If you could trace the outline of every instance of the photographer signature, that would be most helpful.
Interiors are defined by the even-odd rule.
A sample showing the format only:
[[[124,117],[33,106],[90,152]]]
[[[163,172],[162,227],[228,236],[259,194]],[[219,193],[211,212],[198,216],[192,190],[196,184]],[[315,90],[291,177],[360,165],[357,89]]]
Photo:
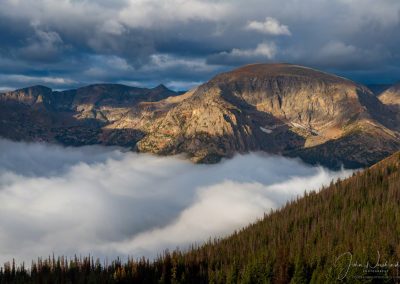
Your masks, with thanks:
[[[337,279],[342,280],[347,277],[349,272],[351,268],[362,268],[365,272],[369,272],[382,273],[386,272],[391,268],[396,268],[398,271],[400,264],[398,261],[395,263],[391,263],[386,261],[381,263],[381,257],[379,251],[377,251],[377,258],[376,263],[372,264],[368,261],[365,263],[361,263],[353,259],[352,253],[348,252],[344,253],[338,257],[335,262],[335,266],[338,266],[338,262],[343,263],[343,268],[339,272]]]

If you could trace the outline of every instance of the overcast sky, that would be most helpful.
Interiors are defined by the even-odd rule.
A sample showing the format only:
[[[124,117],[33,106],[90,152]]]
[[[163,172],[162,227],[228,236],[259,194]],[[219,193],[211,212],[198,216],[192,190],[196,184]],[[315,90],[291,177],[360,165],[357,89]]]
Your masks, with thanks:
[[[187,89],[210,78],[217,73],[248,63],[263,62],[286,62],[307,65],[345,76],[363,83],[392,83],[400,80],[400,0],[394,0],[245,0],[213,0],[112,0],[0,0],[0,89],[7,89],[37,84],[44,84],[57,89],[64,89],[95,82],[115,82],[133,85],[154,86],[162,83],[174,89]]]

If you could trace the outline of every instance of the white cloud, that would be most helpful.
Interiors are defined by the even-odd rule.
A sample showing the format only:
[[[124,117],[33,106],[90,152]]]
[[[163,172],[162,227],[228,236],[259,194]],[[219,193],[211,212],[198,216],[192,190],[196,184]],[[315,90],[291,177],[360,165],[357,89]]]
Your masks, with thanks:
[[[257,31],[265,34],[274,35],[286,35],[290,36],[292,34],[291,33],[287,25],[282,25],[277,19],[270,17],[266,17],[265,21],[263,22],[255,21],[251,21],[247,24],[246,29],[251,30]]]
[[[276,45],[272,43],[259,43],[256,48],[252,49],[233,49],[230,53],[230,55],[234,56],[243,57],[251,57],[264,56],[270,59],[274,58],[275,55],[277,50]]]
[[[32,84],[51,84],[63,86],[64,85],[68,85],[76,83],[76,81],[66,78],[58,77],[42,76],[44,77],[38,76],[29,76],[14,74],[6,75],[0,74],[0,82],[7,82],[11,84],[23,84],[26,86],[28,86]]]
[[[207,59],[209,63],[218,64],[233,64],[231,65],[250,63],[258,62],[262,61],[263,62],[267,60],[275,58],[277,52],[277,48],[274,42],[268,43],[263,42],[259,44],[254,48],[247,49],[235,48],[228,52],[225,51],[211,56]]]
[[[134,68],[123,58],[116,56],[112,56],[99,55],[91,57],[92,62],[93,62],[91,67],[84,71],[84,74],[89,77],[100,79],[109,76],[109,73],[123,75],[134,72]]]
[[[19,57],[27,59],[29,61],[36,61],[43,62],[56,61],[60,55],[63,49],[67,48],[64,43],[60,36],[57,32],[51,31],[45,31],[35,28],[35,34],[27,40],[27,45],[17,50],[17,54]]]
[[[173,0],[169,1],[147,0],[87,0],[83,1],[61,0],[2,0],[0,14],[3,20],[1,29],[2,43],[0,58],[0,68],[4,74],[42,74],[45,69],[52,76],[64,76],[83,83],[102,81],[135,80],[145,84],[167,80],[174,81],[205,81],[217,73],[214,64],[219,64],[219,71],[225,71],[232,66],[257,62],[267,59],[309,65],[331,71],[335,69],[343,75],[345,69],[353,72],[366,71],[375,74],[381,78],[385,75],[395,79],[398,74],[399,16],[400,2],[395,0],[376,1],[372,0],[334,0],[330,1],[312,0],[288,0],[283,2],[275,0],[222,0],[218,1],[204,0]],[[101,66],[92,66],[92,61],[86,59],[96,55],[121,57],[135,68],[135,72],[120,73],[103,71]],[[174,60],[199,61],[207,57],[206,66],[195,65],[200,72],[181,72],[181,64],[170,64],[165,68],[145,68],[155,57],[167,54]],[[362,56],[356,56],[358,62],[341,60],[339,65],[329,51],[321,52],[331,41],[346,43],[347,48],[354,47],[364,52]],[[255,47],[264,35],[284,35],[275,39],[279,53],[270,48],[254,52],[265,56],[254,57],[251,47]],[[35,29],[47,33],[47,38],[36,35]],[[5,81],[3,87],[14,86]],[[25,49],[25,56],[18,52]],[[371,55],[375,60],[368,60]],[[83,71],[90,70],[86,75]],[[36,64],[31,64],[34,59]]]
[[[378,44],[372,45],[368,49],[364,49],[351,44],[347,44],[340,41],[330,41],[322,47],[315,55],[314,60],[316,62],[320,61],[325,63],[327,66],[336,67],[340,67],[345,68],[346,66],[350,66],[353,68],[357,68],[361,66],[363,68],[369,67],[372,68],[376,68],[376,65],[385,57],[389,57],[391,56],[385,48]]]
[[[117,21],[113,19],[109,20],[107,20],[101,27],[101,29],[103,32],[115,35],[119,35],[123,34],[126,30],[126,29],[122,24]]]
[[[314,175],[305,177],[293,176],[284,181],[276,183],[243,182],[225,181],[201,189],[196,196],[195,202],[189,207],[182,211],[176,220],[162,228],[158,228],[141,233],[129,240],[115,244],[110,245],[121,253],[128,251],[134,251],[155,257],[157,252],[161,251],[166,247],[173,249],[178,246],[185,247],[195,241],[200,242],[210,238],[226,236],[247,224],[261,218],[265,212],[278,208],[286,201],[296,196],[301,196],[306,189],[317,189],[323,184],[327,185],[327,181],[332,180],[333,174],[320,169]]]
[[[54,253],[58,255],[89,254],[100,257],[110,257],[132,255],[136,257],[143,255],[152,257],[166,248],[184,247],[195,242],[200,243],[213,236],[223,236],[254,221],[272,208],[277,208],[290,199],[302,194],[305,189],[317,189],[323,184],[328,184],[332,178],[347,176],[349,172],[331,172],[321,168],[308,166],[296,160],[257,154],[239,156],[216,165],[196,165],[176,157],[164,158],[132,153],[124,153],[117,149],[100,147],[66,148],[41,144],[27,144],[0,140],[0,263],[14,258],[28,262],[33,258]]]
[[[226,16],[231,11],[231,5],[227,2],[223,1],[175,0],[166,1],[150,0],[130,0],[128,6],[122,10],[119,15],[122,22],[128,26],[136,28],[141,27],[147,28],[154,27],[162,28],[168,25],[191,21],[205,21],[218,22],[221,18]]]
[[[194,72],[199,71],[209,71],[213,69],[213,67],[207,65],[204,59],[185,58],[181,58],[168,54],[152,54],[150,57],[150,61],[148,65],[143,67],[143,69],[155,69],[162,70],[170,68],[188,68]]]
[[[352,56],[359,51],[355,46],[351,45],[347,45],[342,42],[336,41],[332,41],[323,46],[320,52],[320,55],[324,57],[339,57],[346,56],[344,57]]]

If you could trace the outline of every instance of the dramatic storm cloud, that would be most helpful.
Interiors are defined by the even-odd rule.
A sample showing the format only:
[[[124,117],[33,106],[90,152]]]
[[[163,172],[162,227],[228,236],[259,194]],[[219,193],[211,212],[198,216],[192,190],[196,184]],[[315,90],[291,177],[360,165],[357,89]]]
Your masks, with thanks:
[[[166,248],[173,249],[177,247],[185,248],[190,244],[203,242],[211,237],[224,236],[262,217],[265,212],[279,207],[288,200],[303,194],[305,190],[316,190],[333,179],[349,175],[349,171],[331,172],[319,167],[308,166],[296,160],[257,154],[239,156],[216,165],[195,165],[178,157],[158,157],[121,151],[121,149],[96,147],[65,148],[43,144],[27,144],[0,140],[0,263],[14,258],[18,261],[28,261],[39,256],[58,255],[91,254],[97,257],[155,256]]]
[[[392,82],[400,80],[400,35],[400,2],[396,0],[306,0],[302,1],[252,0],[247,1],[231,0],[212,1],[208,0],[121,0],[115,1],[89,0],[0,0],[0,89],[14,88],[38,83],[61,89],[97,82],[120,82],[137,85],[154,86],[162,83],[174,88],[188,88],[210,78],[215,74],[246,63],[267,62],[287,62],[307,65],[336,73],[364,83],[375,82]]]

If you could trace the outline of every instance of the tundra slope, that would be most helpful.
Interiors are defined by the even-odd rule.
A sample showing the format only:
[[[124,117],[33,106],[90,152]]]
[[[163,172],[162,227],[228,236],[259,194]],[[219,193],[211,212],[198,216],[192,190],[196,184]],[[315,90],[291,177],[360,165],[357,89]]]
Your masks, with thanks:
[[[399,149],[399,124],[394,110],[381,103],[367,88],[346,79],[303,67],[285,64],[257,64],[243,67],[227,73],[221,74],[194,90],[180,103],[171,108],[162,118],[154,121],[155,127],[136,145],[140,151],[166,154],[187,153],[194,161],[213,162],[222,157],[229,157],[238,152],[261,151],[299,157],[308,162],[323,164],[332,167],[337,167],[343,164],[348,167],[359,167],[369,165],[389,155]]]

